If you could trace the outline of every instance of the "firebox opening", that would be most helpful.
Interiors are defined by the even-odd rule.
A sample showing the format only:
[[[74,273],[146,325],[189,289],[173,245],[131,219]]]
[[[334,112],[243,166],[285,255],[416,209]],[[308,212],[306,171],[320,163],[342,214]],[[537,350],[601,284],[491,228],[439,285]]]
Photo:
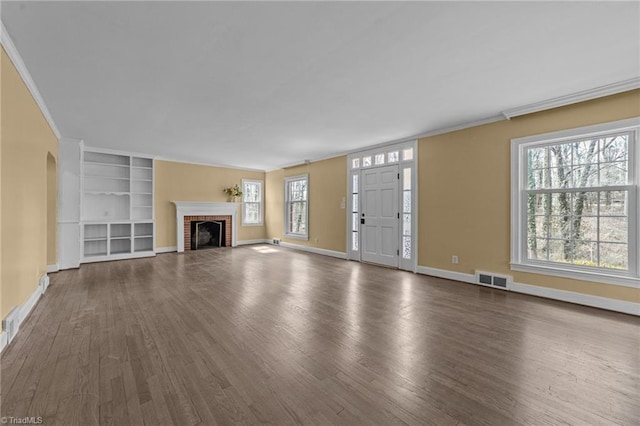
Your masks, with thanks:
[[[226,241],[225,228],[225,221],[191,221],[191,250],[205,249],[208,248],[222,247],[226,246],[225,241]]]

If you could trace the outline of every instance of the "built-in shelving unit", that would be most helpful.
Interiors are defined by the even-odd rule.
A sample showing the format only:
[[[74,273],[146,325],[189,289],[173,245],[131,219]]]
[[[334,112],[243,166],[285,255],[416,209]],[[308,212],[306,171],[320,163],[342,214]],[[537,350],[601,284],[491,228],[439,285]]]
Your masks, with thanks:
[[[101,152],[85,148],[82,157],[82,262],[88,262],[154,255],[153,186],[153,158]]]

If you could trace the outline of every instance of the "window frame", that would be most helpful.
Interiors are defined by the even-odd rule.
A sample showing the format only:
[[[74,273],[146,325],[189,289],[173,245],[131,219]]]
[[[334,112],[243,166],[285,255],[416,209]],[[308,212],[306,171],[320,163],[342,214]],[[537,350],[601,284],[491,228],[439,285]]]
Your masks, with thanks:
[[[513,139],[511,143],[511,270],[624,286],[635,288],[640,288],[640,209],[640,116],[634,118]],[[629,183],[624,186],[629,193],[628,229],[628,270],[620,271],[606,268],[557,263],[549,261],[528,259],[527,252],[527,162],[526,153],[528,148],[539,147],[571,142],[572,140],[616,134],[620,132],[629,133],[628,152]],[[594,187],[594,190],[609,188],[613,190],[619,186],[604,186]],[[562,192],[562,188],[554,189],[553,193]],[[568,188],[566,192],[575,192],[575,188]]]
[[[309,192],[310,186],[308,173],[300,175],[285,177],[284,182],[284,219],[283,224],[284,226],[283,235],[288,238],[308,240],[309,236]],[[290,224],[290,216],[289,211],[291,202],[290,199],[290,195],[289,186],[291,182],[306,180],[306,190],[305,209],[305,233],[299,233],[289,232]]]
[[[243,192],[242,199],[242,226],[263,226],[264,222],[264,184],[263,180],[253,179],[242,179],[242,188]],[[244,198],[246,192],[245,183],[258,184],[260,189],[260,201],[256,202],[246,202]],[[259,204],[259,222],[246,222],[246,204]]]

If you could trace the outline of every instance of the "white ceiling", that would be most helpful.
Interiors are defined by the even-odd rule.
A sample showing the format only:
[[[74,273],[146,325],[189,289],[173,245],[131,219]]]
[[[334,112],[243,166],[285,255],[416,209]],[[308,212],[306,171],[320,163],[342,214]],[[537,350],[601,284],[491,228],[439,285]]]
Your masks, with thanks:
[[[86,145],[151,154],[178,160],[264,169],[323,157],[492,116],[503,110],[640,76],[640,3],[636,2],[491,2],[192,2],[2,2],[2,19],[63,136],[84,139]]]

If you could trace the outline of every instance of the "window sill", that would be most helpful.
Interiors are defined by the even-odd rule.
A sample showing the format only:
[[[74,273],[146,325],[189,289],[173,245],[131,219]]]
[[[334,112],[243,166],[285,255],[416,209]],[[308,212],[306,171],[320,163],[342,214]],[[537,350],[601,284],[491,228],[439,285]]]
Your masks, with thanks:
[[[260,227],[264,226],[263,223],[242,223],[241,227]]]
[[[571,279],[595,282],[599,283],[629,287],[634,288],[640,288],[640,277],[601,273],[586,271],[571,270],[549,266],[535,265],[511,262],[511,270],[515,271],[539,274]]]
[[[284,236],[286,238],[302,240],[308,241],[308,235],[297,234],[293,234],[285,233]]]

